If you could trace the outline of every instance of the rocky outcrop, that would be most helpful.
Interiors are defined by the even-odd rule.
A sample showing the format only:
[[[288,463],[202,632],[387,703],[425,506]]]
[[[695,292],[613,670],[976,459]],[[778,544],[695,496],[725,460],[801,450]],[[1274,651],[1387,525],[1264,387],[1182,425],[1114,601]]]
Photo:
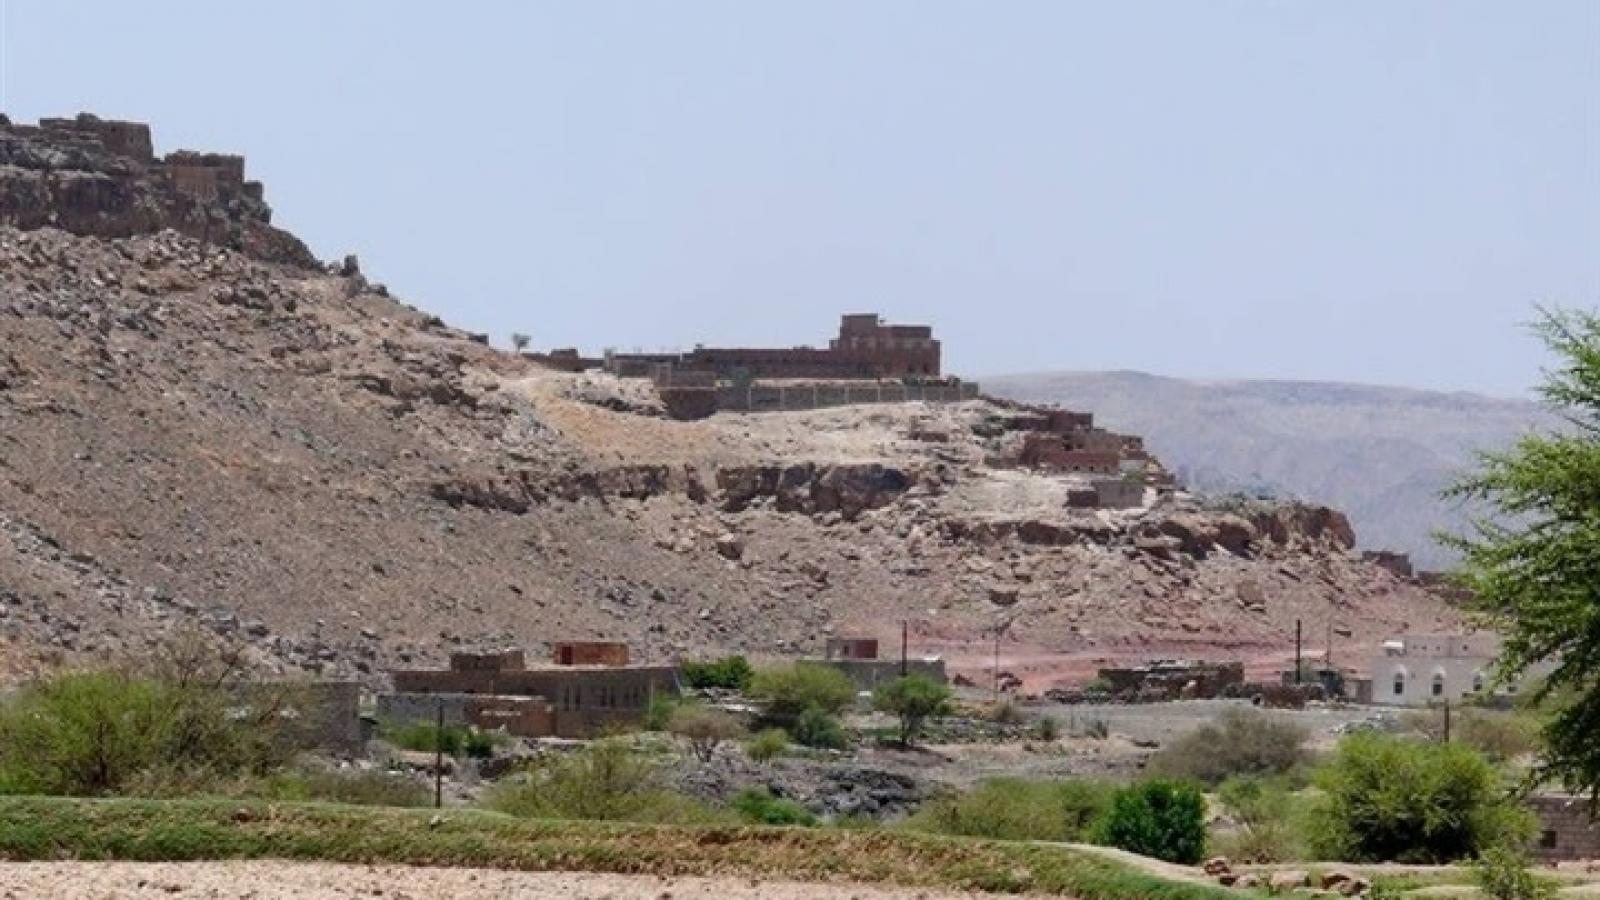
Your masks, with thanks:
[[[178,151],[161,158],[154,156],[149,126],[138,123],[106,121],[85,113],[73,119],[44,119],[36,126],[14,125],[0,116],[0,223],[24,229],[55,227],[80,235],[112,238],[155,233],[169,228],[201,240],[239,250],[259,260],[309,267],[319,264],[304,244],[292,235],[273,226],[261,183],[245,180],[243,157]]]
[[[1297,537],[1316,543],[1326,543],[1342,549],[1352,549],[1356,542],[1352,526],[1343,512],[1324,506],[1299,503],[1277,505],[1252,516],[1250,520],[1260,534],[1282,546]]]
[[[21,365],[14,356],[0,350],[0,392],[19,385],[20,385],[25,377],[25,373]]]
[[[879,464],[848,464],[819,466],[808,463],[798,465],[719,468],[716,479],[719,505],[726,511],[735,512],[744,510],[761,500],[770,499],[778,511],[812,514],[838,512],[845,520],[853,520],[864,511],[886,506],[910,489],[914,480],[905,471]]]

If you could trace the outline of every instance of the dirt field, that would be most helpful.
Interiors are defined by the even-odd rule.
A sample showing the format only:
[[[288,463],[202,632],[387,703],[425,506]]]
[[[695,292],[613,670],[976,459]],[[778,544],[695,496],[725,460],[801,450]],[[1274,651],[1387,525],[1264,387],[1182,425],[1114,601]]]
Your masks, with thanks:
[[[527,873],[490,870],[339,865],[269,861],[228,861],[201,863],[36,863],[0,864],[0,898],[7,900],[67,900],[111,900],[178,897],[265,900],[334,900],[381,897],[387,900],[439,900],[456,897],[477,900],[757,900],[817,900],[821,898],[854,898],[864,900],[972,900],[985,895],[867,887],[721,879],[557,873]]]

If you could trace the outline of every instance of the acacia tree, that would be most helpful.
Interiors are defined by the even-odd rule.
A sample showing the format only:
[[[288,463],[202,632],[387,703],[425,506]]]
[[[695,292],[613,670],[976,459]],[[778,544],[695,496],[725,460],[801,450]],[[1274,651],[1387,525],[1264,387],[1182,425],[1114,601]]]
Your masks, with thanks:
[[[513,332],[510,337],[514,348],[519,352],[524,351],[529,345],[531,341],[531,337],[527,334],[518,332]]]
[[[1474,611],[1505,636],[1496,674],[1503,681],[1519,678],[1535,665],[1549,660],[1555,665],[1533,695],[1554,709],[1543,731],[1547,751],[1537,777],[1561,780],[1570,790],[1585,792],[1595,804],[1600,798],[1600,654],[1600,315],[1589,311],[1543,310],[1532,328],[1557,358],[1539,390],[1545,403],[1569,425],[1554,433],[1528,433],[1507,452],[1481,454],[1478,470],[1452,487],[1446,495],[1485,504],[1491,514],[1474,519],[1469,535],[1444,536],[1443,541],[1463,554],[1462,581],[1472,592]]]
[[[910,748],[921,732],[927,718],[944,715],[949,711],[952,692],[947,685],[920,674],[910,674],[878,686],[874,695],[874,704],[877,709],[896,715],[900,721],[900,744]]]

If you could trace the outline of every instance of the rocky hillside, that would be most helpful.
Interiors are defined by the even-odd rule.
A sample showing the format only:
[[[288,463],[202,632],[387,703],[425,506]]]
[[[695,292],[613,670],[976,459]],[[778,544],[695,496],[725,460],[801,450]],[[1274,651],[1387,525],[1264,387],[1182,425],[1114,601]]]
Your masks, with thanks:
[[[992,630],[1003,625],[1002,665],[1033,688],[1085,674],[1099,661],[1176,654],[1243,657],[1264,664],[1287,657],[1295,618],[1326,627],[1345,650],[1398,630],[1448,626],[1454,615],[1435,595],[1352,554],[1349,524],[1335,511],[1307,506],[1213,509],[1183,493],[1149,491],[1146,505],[1124,510],[1070,508],[1073,477],[994,463],[1019,441],[1016,408],[987,400],[942,406],[910,404],[669,421],[643,382],[549,371],[394,300],[349,265],[323,270],[211,244],[166,228],[117,237],[0,225],[0,633],[10,669],[140,650],[185,626],[245,641],[261,669],[380,677],[388,665],[438,660],[452,647],[608,636],[632,641],[646,659],[725,649],[776,655],[818,650],[828,634],[873,633],[892,646],[902,620],[910,621],[913,652],[941,652],[976,677],[992,654]]]
[[[1130,372],[1060,372],[987,379],[986,387],[1004,396],[1035,402],[1056,402],[1093,409],[1108,426],[1137,432],[1196,489],[1214,492],[1238,491],[1315,499],[1338,506],[1349,514],[1363,547],[1401,550],[1424,568],[1447,568],[1454,560],[1430,538],[1434,529],[1459,529],[1465,518],[1461,508],[1441,500],[1438,492],[1472,464],[1477,450],[1505,448],[1530,427],[1554,427],[1552,419],[1532,402],[1399,388],[1333,383],[1269,381],[1191,381]]]

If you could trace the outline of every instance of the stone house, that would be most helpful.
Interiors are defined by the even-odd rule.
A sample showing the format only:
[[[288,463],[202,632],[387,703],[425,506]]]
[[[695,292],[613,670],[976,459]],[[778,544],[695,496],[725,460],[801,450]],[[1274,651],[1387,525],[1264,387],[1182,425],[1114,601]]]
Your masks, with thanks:
[[[530,737],[551,736],[577,738],[593,736],[612,726],[638,724],[653,694],[678,694],[680,681],[677,667],[630,664],[627,645],[610,642],[568,642],[555,644],[551,664],[529,667],[521,650],[451,654],[449,668],[397,670],[391,673],[394,691],[378,698],[379,718],[431,720],[442,707],[449,721],[486,728],[505,727],[509,733]]]

